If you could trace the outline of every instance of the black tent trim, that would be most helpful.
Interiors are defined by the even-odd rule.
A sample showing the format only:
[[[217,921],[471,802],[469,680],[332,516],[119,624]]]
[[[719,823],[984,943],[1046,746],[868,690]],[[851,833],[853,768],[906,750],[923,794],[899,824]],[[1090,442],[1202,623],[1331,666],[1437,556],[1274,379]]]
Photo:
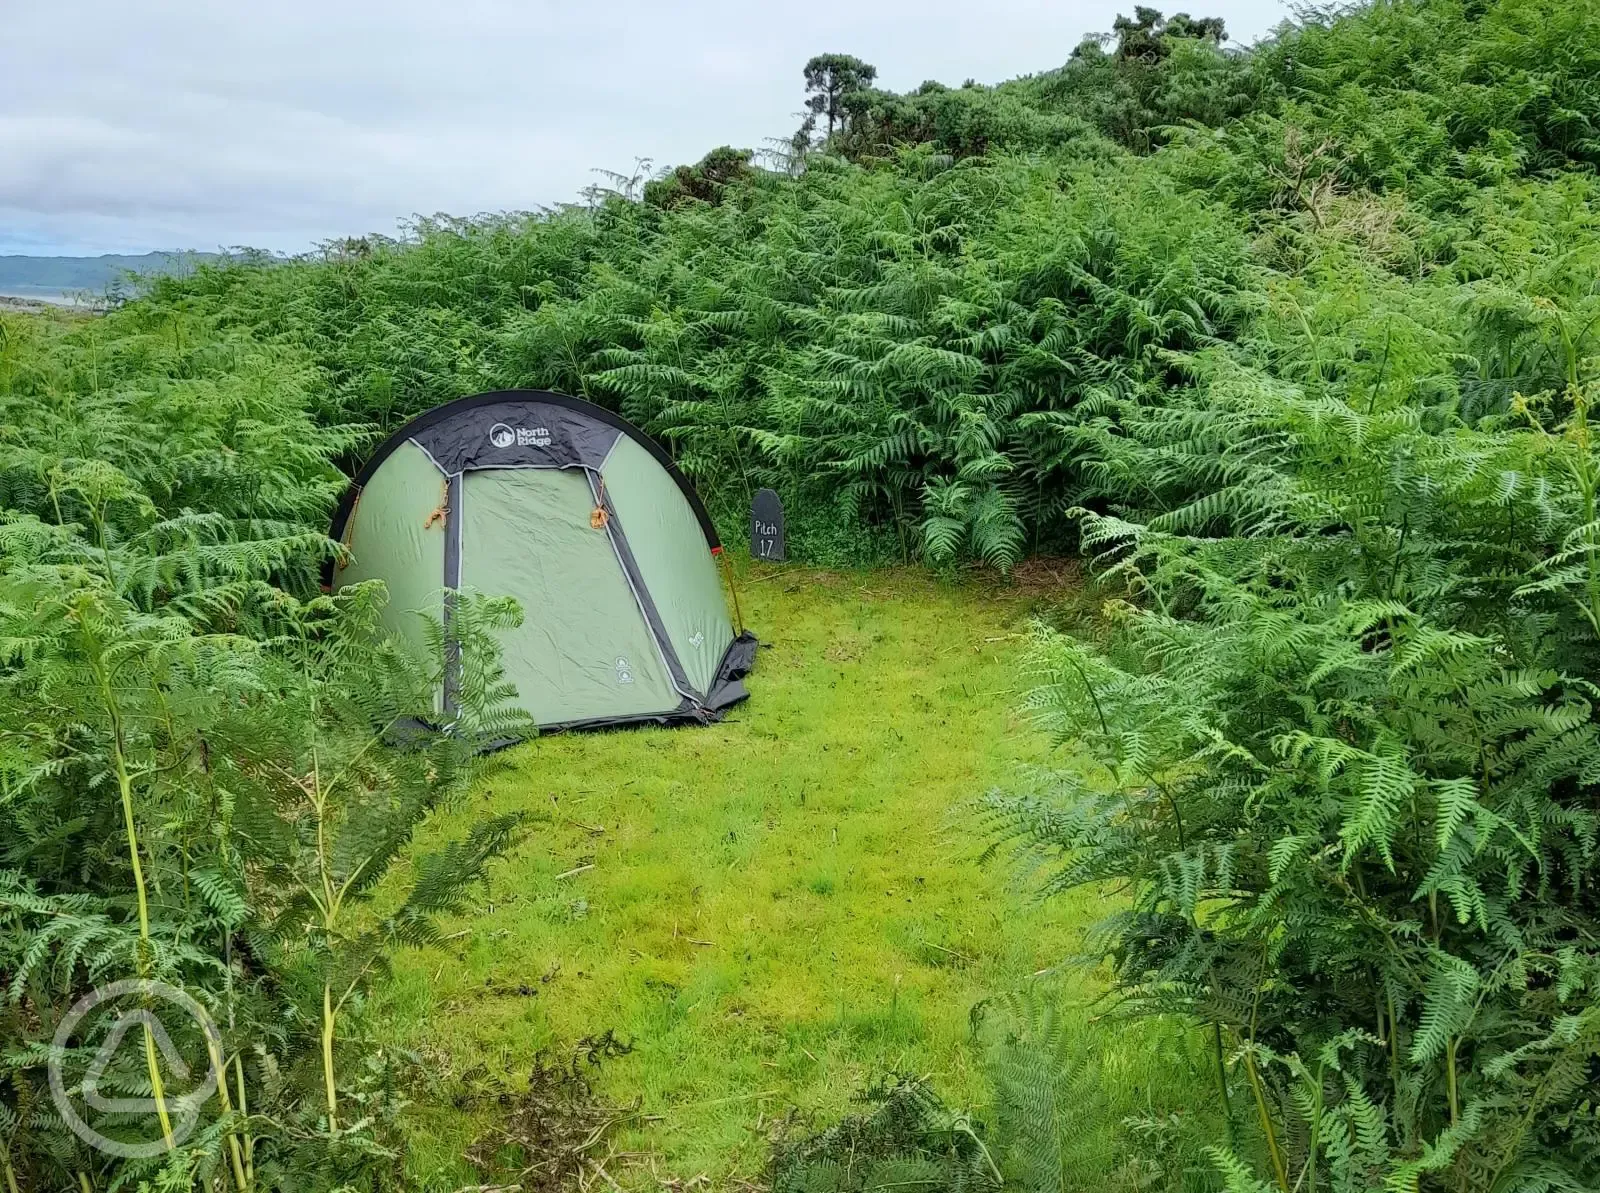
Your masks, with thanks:
[[[587,400],[543,390],[501,390],[457,399],[423,413],[400,427],[381,443],[347,487],[336,508],[331,522],[330,537],[340,541],[343,537],[361,491],[388,457],[421,431],[481,406],[515,401],[536,402],[568,409],[612,426],[644,447],[669,474],[689,503],[713,553],[720,553],[722,544],[707,510],[695,489],[662,446],[638,427],[614,412]],[[330,559],[323,564],[323,584],[331,587],[334,577],[334,562]]]

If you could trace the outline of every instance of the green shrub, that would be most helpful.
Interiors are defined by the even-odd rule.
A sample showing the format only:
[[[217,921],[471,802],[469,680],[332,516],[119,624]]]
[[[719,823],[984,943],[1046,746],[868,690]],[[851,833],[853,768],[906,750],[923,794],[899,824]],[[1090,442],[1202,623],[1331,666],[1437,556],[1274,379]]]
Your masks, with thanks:
[[[925,1081],[911,1076],[892,1076],[862,1092],[857,1098],[872,1109],[846,1118],[818,1133],[780,1138],[773,1150],[770,1173],[774,1193],[874,1193],[909,1186],[956,1193],[982,1193],[999,1189],[1001,1178],[982,1140],[979,1127],[967,1115],[947,1109]]]
[[[1600,1176],[1600,1133],[1590,1083],[1600,1056],[1593,876],[1600,844],[1594,675],[1600,660],[1600,547],[1594,509],[1600,464],[1587,419],[1600,387],[1578,355],[1578,329],[1594,326],[1592,297],[1548,309],[1544,328],[1567,353],[1566,387],[1513,401],[1511,413],[1477,428],[1406,405],[1366,414],[1338,395],[1317,396],[1211,356],[1188,362],[1201,382],[1192,403],[1141,410],[1116,446],[1120,468],[1145,475],[1150,496],[1183,495],[1157,512],[1082,514],[1085,539],[1139,597],[1110,606],[1115,628],[1104,649],[1046,632],[1037,646],[1029,706],[1081,759],[1036,792],[990,798],[993,825],[1047,865],[1046,893],[1109,880],[1125,885],[1132,902],[1103,923],[1093,950],[1112,958],[1118,999],[1147,1012],[1184,1015],[1215,1036],[1222,1091],[1258,1138],[1244,1160],[1218,1143],[1232,1187],[1433,1188],[1591,1188]]]
[[[0,1107],[0,1162],[9,1188],[103,1187],[107,1181],[278,1190],[385,1182],[399,1145],[390,1061],[362,1044],[361,1007],[394,948],[425,942],[515,836],[517,817],[486,820],[439,852],[413,860],[409,890],[382,912],[370,905],[376,886],[432,808],[465,786],[478,744],[522,727],[504,708],[490,632],[517,614],[502,602],[463,601],[452,629],[472,678],[462,687],[468,712],[452,734],[394,735],[431,716],[438,677],[380,630],[381,585],[318,596],[318,563],[336,547],[318,530],[338,478],[328,457],[356,440],[348,428],[317,429],[305,413],[297,358],[224,336],[178,312],[136,307],[97,322],[8,324],[0,352],[0,493],[0,840],[0,1032],[8,1098]],[[71,1089],[91,1059],[85,1046],[58,1057],[49,1045],[58,1020],[93,986],[130,977],[167,982],[196,998],[220,1030],[215,1040],[189,1039],[222,1078],[193,1135],[178,1140],[150,1030],[144,1027],[146,1067],[107,1069],[115,1093],[154,1097],[169,1151],[123,1163],[80,1140],[51,1105],[46,1067],[59,1060]],[[115,1113],[95,1124],[111,1136],[150,1125]]]

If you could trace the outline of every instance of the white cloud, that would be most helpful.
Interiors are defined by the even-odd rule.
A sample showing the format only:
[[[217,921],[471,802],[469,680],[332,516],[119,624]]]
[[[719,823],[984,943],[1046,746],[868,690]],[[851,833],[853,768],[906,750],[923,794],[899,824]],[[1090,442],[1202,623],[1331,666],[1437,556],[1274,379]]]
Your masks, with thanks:
[[[880,84],[902,90],[926,79],[993,81],[1061,64],[1085,32],[1110,28],[1118,0],[823,0],[802,8],[726,0],[555,2],[551,0],[273,0],[269,3],[0,0],[7,32],[0,52],[0,252],[99,252],[244,244],[295,252],[331,236],[392,229],[409,214],[527,208],[574,199],[598,167],[627,170],[638,156],[662,165],[691,161],[719,143],[756,147],[793,129],[802,100],[801,65],[813,52],[846,50],[878,65]],[[1279,0],[1222,0],[1190,6],[1226,18],[1234,38],[1252,40],[1284,15]]]

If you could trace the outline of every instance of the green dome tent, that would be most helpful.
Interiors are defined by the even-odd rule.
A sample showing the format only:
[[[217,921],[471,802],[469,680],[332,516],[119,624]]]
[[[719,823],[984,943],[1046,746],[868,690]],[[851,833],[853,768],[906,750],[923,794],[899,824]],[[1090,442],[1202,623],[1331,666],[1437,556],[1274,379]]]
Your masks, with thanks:
[[[747,695],[741,680],[754,662],[755,637],[734,632],[717,573],[718,536],[691,485],[657,444],[617,415],[586,401],[548,392],[515,390],[463,398],[423,414],[385,440],[357,477],[335,513],[331,532],[352,554],[334,579],[339,586],[375,578],[385,580],[391,597],[384,616],[390,628],[422,645],[427,634],[418,610],[449,618],[444,592],[465,588],[519,599],[524,624],[500,634],[505,672],[518,689],[519,703],[544,730],[645,723],[707,722]],[[451,711],[448,689],[440,700]]]

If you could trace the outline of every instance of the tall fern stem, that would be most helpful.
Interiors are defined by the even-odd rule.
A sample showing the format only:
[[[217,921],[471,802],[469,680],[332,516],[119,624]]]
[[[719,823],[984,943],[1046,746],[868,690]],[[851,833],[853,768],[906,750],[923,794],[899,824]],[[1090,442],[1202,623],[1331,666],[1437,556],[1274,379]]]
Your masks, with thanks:
[[[1275,1179],[1281,1193],[1291,1193],[1286,1160],[1280,1146],[1270,1110],[1267,1104],[1265,1089],[1255,1062],[1257,1016],[1259,1009],[1260,986],[1258,981],[1255,1003],[1252,1008],[1250,1034],[1247,1046],[1244,1050],[1244,1059],[1263,1136],[1267,1145]]]
[[[102,659],[97,659],[94,668],[101,698],[111,722],[111,744],[114,771],[117,779],[129,854],[136,891],[139,932],[139,967],[142,977],[150,978],[153,947],[151,939],[147,894],[133,805],[132,780],[124,752],[124,739],[120,708],[111,689],[110,678]],[[156,1046],[149,1024],[143,1024],[144,1054],[164,1140],[169,1151],[176,1146],[159,1066]]]
[[[236,1053],[234,1060],[239,1111],[242,1117],[248,1119],[249,1113],[242,1056]],[[243,1140],[245,1189],[254,1185],[254,1135],[246,1131]]]
[[[331,997],[331,986],[325,982],[323,989],[323,1019],[321,1039],[321,1052],[328,1119],[328,1130],[330,1134],[336,1133],[337,1095],[335,1077],[333,1045],[335,1037],[335,1013]]]
[[[1460,1041],[1460,1036],[1451,1036],[1446,1048],[1446,1072],[1449,1110],[1451,1126],[1455,1126],[1460,1120],[1460,1112],[1458,1088],[1457,1058]]]

